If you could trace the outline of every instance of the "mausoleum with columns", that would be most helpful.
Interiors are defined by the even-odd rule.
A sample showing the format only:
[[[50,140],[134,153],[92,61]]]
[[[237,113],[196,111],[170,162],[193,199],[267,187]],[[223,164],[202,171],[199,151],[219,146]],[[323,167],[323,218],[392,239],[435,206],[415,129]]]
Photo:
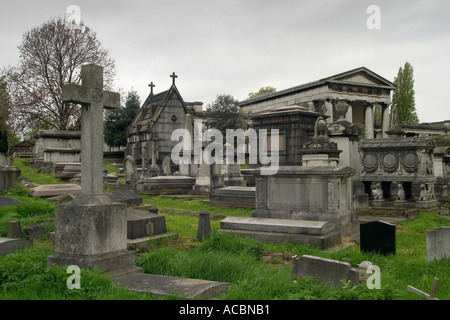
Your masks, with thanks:
[[[396,87],[393,83],[365,67],[355,69],[318,80],[297,86],[260,96],[240,102],[240,106],[242,110],[253,115],[279,109],[288,106],[297,105],[309,108],[312,111],[320,113],[327,116],[327,122],[332,123],[339,119],[338,100],[345,100],[349,106],[348,110],[345,115],[345,119],[350,122],[364,125],[366,139],[372,139],[376,137],[374,112],[376,104],[381,106],[382,125],[380,138],[387,138],[386,132],[389,128],[389,107],[391,103],[391,91]]]

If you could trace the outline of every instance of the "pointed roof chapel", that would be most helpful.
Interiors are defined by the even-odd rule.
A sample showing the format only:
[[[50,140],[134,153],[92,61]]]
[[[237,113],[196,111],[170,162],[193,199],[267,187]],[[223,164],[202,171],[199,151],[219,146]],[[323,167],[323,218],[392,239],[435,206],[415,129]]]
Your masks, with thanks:
[[[174,122],[177,122],[177,120],[181,120],[177,114],[182,113],[186,114],[189,112],[187,106],[177,88],[175,84],[175,80],[174,78],[172,85],[168,90],[155,94],[153,92],[154,83],[153,82],[149,85],[151,88],[151,92],[142,105],[140,110],[131,124],[127,135],[138,135],[144,133],[151,133],[159,118],[163,115],[166,108],[171,109],[165,111],[172,111],[176,112],[169,118]],[[184,121],[180,127],[184,128]],[[171,110],[173,109],[179,109],[177,110]]]
[[[137,115],[128,128],[127,137],[126,156],[130,155],[139,162],[142,156],[147,160],[152,158],[152,150],[155,149],[157,163],[161,163],[162,159],[166,156],[170,156],[172,150],[178,142],[171,140],[172,133],[177,129],[184,129],[186,126],[186,117],[188,113],[195,114],[196,105],[201,107],[201,102],[186,103],[183,99],[174,81],[178,76],[172,73],[172,84],[168,90],[158,93],[154,93],[153,89],[155,86],[153,83],[149,84],[150,89],[150,93],[142,105]]]

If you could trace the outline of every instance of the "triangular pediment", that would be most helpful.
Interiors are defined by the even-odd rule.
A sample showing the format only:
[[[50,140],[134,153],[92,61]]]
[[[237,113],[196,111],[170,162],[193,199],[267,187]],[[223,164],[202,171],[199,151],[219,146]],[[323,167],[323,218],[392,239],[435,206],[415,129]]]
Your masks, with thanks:
[[[363,67],[356,69],[352,70],[336,75],[323,79],[332,82],[336,82],[346,84],[353,84],[360,85],[375,86],[380,87],[378,86],[388,87],[394,89],[395,85],[390,81],[382,77],[368,69]]]
[[[156,110],[154,112],[152,116],[152,119],[155,123],[163,111],[168,103],[173,103],[173,100],[177,101],[184,110],[186,114],[188,113],[188,109],[184,101],[175,85],[173,85],[167,93],[164,98],[160,103]]]
[[[188,109],[181,95],[175,85],[173,85],[169,90],[156,94],[151,93],[147,98],[132,123],[131,122],[129,133],[132,134],[136,134],[145,131],[150,132],[160,116],[164,111],[167,105],[175,103],[184,109],[185,113],[188,114]]]

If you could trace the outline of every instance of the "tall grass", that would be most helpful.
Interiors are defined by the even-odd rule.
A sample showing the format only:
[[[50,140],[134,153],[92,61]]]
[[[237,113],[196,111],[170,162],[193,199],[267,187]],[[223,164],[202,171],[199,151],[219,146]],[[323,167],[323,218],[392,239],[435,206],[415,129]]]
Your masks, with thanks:
[[[67,280],[71,274],[67,272],[67,267],[59,266],[46,267],[46,257],[52,253],[52,249],[44,244],[37,247],[10,254],[4,257],[0,257],[0,300],[108,300],[112,299],[133,300],[149,299],[151,295],[131,292],[119,287],[111,282],[112,281],[99,270],[81,269],[81,278],[80,289],[69,289],[67,286]]]
[[[21,171],[21,176],[26,178],[30,180],[34,183],[42,185],[47,184],[59,184],[64,182],[59,181],[55,176],[38,172],[35,168],[28,165],[27,164],[28,159],[21,158],[17,158],[15,159],[14,160],[14,165],[20,169]]]
[[[450,259],[444,259],[437,262],[426,261],[426,241],[425,232],[439,226],[450,226],[450,221],[438,218],[435,213],[422,213],[419,219],[401,222],[396,228],[396,254],[387,256],[360,252],[358,244],[340,250],[324,251],[312,246],[286,242],[277,244],[263,243],[225,233],[216,232],[220,225],[220,221],[211,219],[212,234],[200,243],[196,238],[199,217],[185,214],[165,213],[167,231],[178,233],[180,238],[175,241],[165,241],[153,245],[145,252],[136,252],[136,263],[149,273],[226,282],[230,283],[229,290],[218,298],[239,300],[250,299],[323,300],[346,299],[423,299],[405,289],[410,285],[429,293],[434,277],[441,279],[436,296],[444,300],[450,299]],[[0,257],[0,299],[152,299],[150,295],[132,293],[116,286],[99,270],[82,270],[82,290],[69,290],[66,285],[68,275],[64,267],[46,267],[46,260],[53,250],[51,245],[38,245],[32,248]],[[369,290],[364,283],[356,285],[347,284],[342,287],[329,287],[310,277],[299,279],[290,275],[290,261],[281,259],[266,261],[261,258],[271,252],[283,253],[283,257],[308,254],[347,262],[356,267],[360,262],[368,260],[381,268],[381,289]],[[53,220],[54,204],[41,199],[29,197],[25,188],[18,186],[11,189],[9,195],[23,201],[23,205],[0,208],[0,236],[6,236],[8,221],[19,220],[23,227],[31,224]],[[161,209],[197,212],[207,210],[214,215],[231,216],[249,216],[251,209],[223,209],[206,204],[199,200],[187,200],[144,196],[144,204],[151,204]]]
[[[310,278],[297,279],[290,274],[290,268],[288,264],[282,266],[270,264],[261,260],[265,248],[263,244],[249,239],[238,238],[230,234],[222,233],[214,233],[197,247],[189,250],[182,251],[166,247],[155,250],[150,253],[145,253],[138,256],[136,262],[148,273],[191,278],[197,278],[230,283],[230,289],[219,299],[246,300],[251,299],[264,300],[281,299],[288,300],[292,299],[301,300],[358,299],[391,299],[400,295],[398,291],[388,286],[378,291],[371,291],[364,285],[346,285],[342,287],[328,287],[317,280]]]
[[[11,221],[20,221],[22,229],[23,229],[30,225],[44,222],[53,221],[54,217],[54,210],[55,204],[39,198],[35,198],[20,196],[13,196],[18,199],[24,201],[24,203],[17,206],[8,206],[0,208],[0,237],[5,237],[7,233],[8,223]]]

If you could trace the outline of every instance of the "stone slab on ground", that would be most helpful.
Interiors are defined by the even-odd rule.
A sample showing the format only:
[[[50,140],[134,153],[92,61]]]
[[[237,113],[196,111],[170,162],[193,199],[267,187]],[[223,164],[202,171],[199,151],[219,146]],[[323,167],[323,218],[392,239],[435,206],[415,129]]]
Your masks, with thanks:
[[[116,277],[113,277],[113,281],[120,285],[120,286],[132,291],[143,292],[148,292],[153,295],[162,297],[170,295],[178,295],[190,299],[204,299],[217,297],[224,293],[228,290],[229,283],[211,281],[196,279],[191,279],[149,274],[143,273],[133,273]]]
[[[51,184],[49,185],[40,185],[36,187],[31,189],[33,198],[34,197],[39,197],[46,198],[67,194],[77,194],[81,193],[81,186],[80,186],[76,184]]]
[[[33,243],[31,240],[27,240],[16,238],[0,238],[0,256],[3,256],[12,252],[18,251],[27,248],[31,247]]]
[[[4,196],[0,196],[0,207],[9,206],[16,206],[24,203],[24,202],[10,197]]]
[[[234,217],[227,217],[221,221],[221,228],[226,229],[269,232],[277,232],[293,234],[323,235],[335,230],[335,225],[333,222],[325,221],[297,220],[280,219],[260,218]]]
[[[232,233],[237,236],[243,237],[247,237],[253,239],[257,241],[273,243],[282,243],[286,241],[291,241],[295,243],[305,244],[309,244],[315,246],[323,250],[326,249],[331,248],[339,244],[341,239],[341,235],[340,231],[334,231],[324,235],[293,234],[272,232],[250,231],[239,230],[223,229],[219,229],[218,232],[228,232]]]
[[[329,285],[344,285],[340,280],[351,281],[353,285],[359,284],[359,274],[357,270],[352,268],[351,264],[345,262],[329,259],[307,255],[304,255],[300,257],[296,256],[292,257],[291,274],[298,277],[303,277],[310,276],[319,279]]]

